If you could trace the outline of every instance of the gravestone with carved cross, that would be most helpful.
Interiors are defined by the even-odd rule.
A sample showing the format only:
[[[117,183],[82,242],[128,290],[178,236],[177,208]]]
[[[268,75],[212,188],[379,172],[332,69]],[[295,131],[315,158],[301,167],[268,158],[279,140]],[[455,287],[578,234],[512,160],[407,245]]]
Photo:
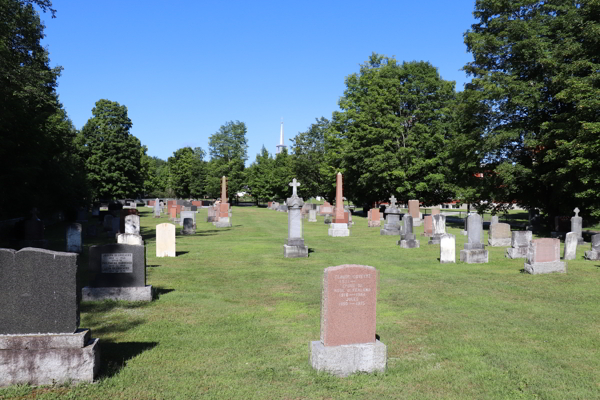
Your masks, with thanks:
[[[308,247],[304,245],[304,242],[302,232],[302,207],[304,203],[302,198],[298,197],[297,192],[297,188],[301,184],[294,178],[292,182],[288,184],[292,187],[293,192],[291,197],[287,199],[286,203],[288,207],[288,238],[284,247],[284,257],[289,258],[293,258],[308,257]]]
[[[392,195],[389,200],[390,200],[390,206],[385,209],[385,215],[386,215],[384,227],[380,231],[380,235],[401,235],[403,230],[403,225],[400,219],[400,210],[396,207],[397,199]]]
[[[582,219],[579,215],[580,210],[577,207],[573,210],[575,214],[576,215],[571,218],[571,232],[575,232],[577,235],[577,245],[581,245],[585,244],[582,235]]]

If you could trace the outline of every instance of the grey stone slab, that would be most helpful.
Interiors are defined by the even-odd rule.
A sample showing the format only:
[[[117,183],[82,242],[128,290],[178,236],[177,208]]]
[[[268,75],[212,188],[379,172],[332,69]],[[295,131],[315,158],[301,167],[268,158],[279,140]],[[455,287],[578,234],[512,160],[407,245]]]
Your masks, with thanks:
[[[117,243],[122,244],[126,244],[139,245],[144,246],[144,242],[142,236],[141,236],[137,234],[130,234],[124,233],[126,234],[118,234],[117,237]]]
[[[144,246],[125,244],[110,244],[101,246],[91,246],[89,250],[89,287],[146,287],[145,251]]]
[[[292,245],[292,246],[284,244],[283,246],[284,252],[284,257],[287,258],[303,258],[308,257],[308,247],[306,246],[300,246]]]
[[[492,247],[509,247],[511,244],[511,238],[503,238],[501,239],[488,239],[488,244]]]
[[[100,366],[99,339],[91,339],[84,347],[39,349],[0,350],[0,386],[27,384],[35,385],[74,384],[82,382],[93,382]]]
[[[78,329],[75,333],[52,334],[9,335],[0,335],[0,350],[40,349],[63,348],[82,348],[88,343],[91,338],[91,331],[88,329]]]
[[[308,218],[308,222],[317,222],[317,216],[316,218],[317,211],[313,209],[310,209],[308,213],[309,217]]]
[[[196,223],[196,212],[192,211],[181,211],[180,214],[180,226],[184,226],[184,222],[186,218],[188,218],[192,219],[194,226]]]
[[[526,249],[529,245],[529,244],[532,239],[532,231],[515,231],[511,232],[511,247],[516,248],[525,247]]]
[[[532,274],[538,274],[555,273],[553,272],[560,273],[566,273],[566,263],[558,261],[556,262],[549,262],[529,263],[525,262],[524,267],[525,272]]]
[[[575,232],[570,232],[566,234],[564,247],[563,260],[575,260],[576,256],[578,241],[578,234]]]
[[[312,341],[310,344],[310,358],[312,367],[317,370],[324,371],[339,377],[346,377],[357,372],[384,372],[387,364],[387,347],[378,340],[374,343],[357,344],[334,346],[324,346],[321,341]]]
[[[152,301],[152,286],[150,285],[140,287],[100,287],[96,288],[92,287],[84,287],[82,290],[82,301],[99,301],[110,300],[133,301],[145,301],[149,302]]]
[[[420,241],[415,239],[404,239],[397,242],[397,244],[402,248],[419,248],[420,246]]]
[[[0,249],[0,318],[0,334],[74,333],[79,325],[79,293],[77,284],[78,268],[78,255],[74,253],[58,252],[34,248],[26,248],[17,252],[11,249]]]
[[[527,256],[528,248],[526,247],[519,247],[515,248],[511,247],[506,249],[506,253],[505,257],[513,259],[518,258],[526,258]]]
[[[183,225],[183,229],[181,230],[181,234],[184,235],[195,235],[196,233],[196,226],[193,219],[191,218],[185,217]]]
[[[470,264],[473,263],[488,263],[488,250],[478,249],[480,250],[460,250],[460,261],[465,262]]]
[[[334,237],[345,237],[350,236],[350,232],[346,223],[331,223],[328,231],[328,235]]]
[[[140,233],[140,219],[139,215],[136,215],[133,214],[125,216],[125,233],[128,234],[132,234],[139,235]]]
[[[585,259],[590,260],[600,260],[600,252],[593,250],[589,251],[586,251],[585,254]]]

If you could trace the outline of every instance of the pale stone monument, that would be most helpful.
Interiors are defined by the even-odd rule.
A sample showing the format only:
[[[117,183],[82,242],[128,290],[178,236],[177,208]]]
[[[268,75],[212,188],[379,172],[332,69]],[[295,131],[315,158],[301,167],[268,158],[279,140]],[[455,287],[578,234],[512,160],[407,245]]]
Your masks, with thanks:
[[[343,199],[342,178],[342,174],[338,172],[336,179],[336,207],[335,216],[332,223],[331,223],[328,231],[328,235],[334,237],[341,237],[350,236],[350,232],[348,228],[348,224],[344,217]]]
[[[443,233],[440,238],[440,263],[455,263],[456,258],[455,255],[456,250],[455,249],[455,236],[451,234]]]
[[[507,247],[511,245],[511,240],[512,238],[510,224],[504,223],[494,223],[489,226],[488,237],[488,245],[495,247]]]
[[[533,239],[529,245],[527,257],[524,266],[525,272],[532,274],[540,274],[556,272],[562,273],[566,273],[566,263],[560,261],[560,240],[552,238]]]
[[[121,244],[125,244],[138,245],[144,246],[144,242],[142,236],[134,234],[130,234],[124,233],[126,234],[117,234],[117,243]]]
[[[596,234],[591,237],[591,250],[585,252],[585,259],[590,260],[600,260],[600,234]]]
[[[286,203],[288,207],[288,238],[285,245],[283,245],[285,258],[295,258],[308,257],[308,247],[304,245],[304,241],[302,231],[302,220],[301,209],[303,205],[303,199],[297,196],[297,187],[301,185],[294,177],[293,181],[288,185],[292,186],[293,193],[291,197],[287,199]]]
[[[532,239],[532,231],[512,231],[511,234],[511,248],[506,249],[506,257],[511,259],[518,258],[526,258],[529,246],[529,243]]]
[[[571,232],[575,232],[577,235],[578,245],[583,245],[584,241],[582,235],[582,219],[583,218],[578,215],[580,211],[578,208],[573,209],[575,216],[571,218]]]
[[[309,217],[308,218],[308,222],[317,222],[317,218],[316,217],[317,213],[316,209],[310,209],[308,212]]]
[[[472,214],[468,216],[468,221],[467,225],[468,233],[467,243],[464,244],[464,249],[460,251],[460,261],[468,263],[488,263],[488,252],[485,247],[481,242],[482,236],[482,220],[480,214]]]
[[[440,244],[441,238],[446,232],[446,215],[441,214],[432,215],[432,223],[433,233],[428,243],[429,244]]]
[[[386,218],[384,226],[380,231],[380,235],[399,235],[402,233],[402,229],[400,221],[400,212],[396,205],[397,199],[392,195],[389,200],[390,200],[390,206],[385,209]]]
[[[83,248],[82,243],[82,225],[78,223],[74,223],[67,226],[66,237],[66,251],[68,252],[81,253]]]
[[[413,226],[421,226],[422,222],[421,215],[419,208],[420,203],[419,200],[409,200],[408,203],[408,212],[413,218]]]
[[[413,231],[413,219],[411,215],[405,214],[403,217],[403,232],[401,235],[401,239],[396,243],[401,246],[401,248],[420,248],[420,241],[416,239],[416,237]]]
[[[215,226],[219,228],[230,227],[232,226],[230,219],[230,210],[229,203],[227,203],[228,199],[227,194],[227,179],[224,175],[222,178],[221,198],[221,202],[219,205],[217,219],[213,224]]]
[[[176,242],[175,225],[166,223],[156,225],[156,257],[176,257]]]
[[[337,376],[344,377],[357,372],[372,372],[385,370],[387,361],[387,347],[376,338],[376,300],[378,273],[374,267],[359,265],[342,265],[326,268],[324,272],[322,296],[321,317],[321,340],[310,342],[310,357],[313,368],[321,371],[325,371]]]
[[[577,232],[568,232],[565,237],[563,259],[566,260],[572,260],[576,259],[576,254],[578,242],[578,237]]]
[[[161,214],[161,209],[160,202],[158,198],[157,197],[154,203],[154,210],[153,208],[154,214],[154,218],[160,218]]]

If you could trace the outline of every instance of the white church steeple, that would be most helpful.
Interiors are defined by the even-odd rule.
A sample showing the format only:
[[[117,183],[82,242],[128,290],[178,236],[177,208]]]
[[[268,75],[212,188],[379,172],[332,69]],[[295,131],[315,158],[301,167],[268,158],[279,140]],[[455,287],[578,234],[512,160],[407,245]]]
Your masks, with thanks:
[[[283,149],[287,148],[287,147],[284,143],[284,133],[283,116],[281,120],[280,131],[280,141],[279,145],[275,146],[277,147],[276,155],[277,154],[281,153]]]

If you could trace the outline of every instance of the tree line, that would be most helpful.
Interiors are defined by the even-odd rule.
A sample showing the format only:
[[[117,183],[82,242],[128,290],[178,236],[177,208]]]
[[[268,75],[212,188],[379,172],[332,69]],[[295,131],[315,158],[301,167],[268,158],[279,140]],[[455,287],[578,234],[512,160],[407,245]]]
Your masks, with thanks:
[[[3,144],[0,148],[0,181],[9,202],[17,204],[10,212],[29,206],[32,201],[54,207],[84,203],[100,197],[166,196],[179,197],[219,197],[220,176],[228,176],[230,201],[236,192],[244,191],[258,200],[285,199],[291,193],[288,184],[295,176],[301,183],[298,195],[308,198],[319,195],[332,200],[336,173],[343,172],[345,197],[365,207],[394,195],[401,201],[418,198],[428,206],[451,200],[474,204],[481,210],[492,208],[492,203],[508,205],[516,202],[528,209],[538,208],[548,216],[569,215],[577,205],[588,220],[600,220],[600,169],[596,158],[600,147],[600,15],[599,0],[530,0],[515,2],[500,0],[476,0],[474,14],[477,21],[464,35],[464,42],[474,59],[462,68],[472,78],[462,91],[456,91],[455,82],[444,80],[433,65],[424,61],[403,62],[374,52],[358,71],[345,78],[346,88],[338,103],[339,109],[328,118],[320,117],[304,131],[297,134],[290,149],[273,157],[264,147],[247,169],[247,128],[243,122],[229,121],[210,137],[208,149],[184,147],[165,160],[147,156],[147,149],[129,131],[132,125],[125,106],[108,100],[99,100],[92,111],[92,117],[80,131],[74,128],[56,95],[56,82],[61,68],[49,68],[47,51],[39,43],[44,28],[32,4],[54,14],[49,0],[0,0],[0,60],[0,113]]]

